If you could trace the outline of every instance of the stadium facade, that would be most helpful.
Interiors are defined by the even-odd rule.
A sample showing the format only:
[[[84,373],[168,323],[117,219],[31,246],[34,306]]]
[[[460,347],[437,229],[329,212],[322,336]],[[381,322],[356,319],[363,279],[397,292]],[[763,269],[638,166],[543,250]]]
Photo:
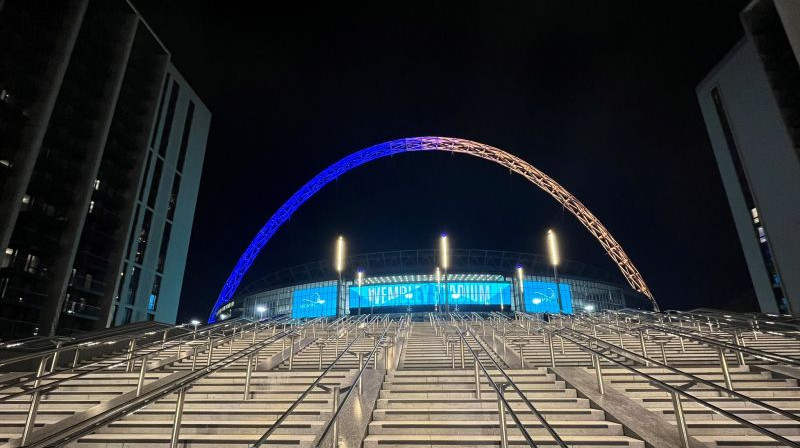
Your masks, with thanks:
[[[575,311],[597,311],[646,306],[647,298],[620,283],[609,273],[575,261],[565,261],[556,276],[547,260],[541,255],[508,251],[464,249],[452,251],[453,267],[450,272],[435,274],[438,251],[430,249],[381,252],[356,255],[347,260],[347,272],[355,273],[363,268],[364,274],[360,282],[352,275],[340,281],[329,260],[322,260],[274,272],[247,285],[228,303],[215,313],[216,321],[237,317],[264,318],[284,315],[299,318],[353,314],[434,311],[438,310],[483,311],[525,311],[531,313],[571,313]],[[523,266],[522,278],[516,270],[516,266]]]

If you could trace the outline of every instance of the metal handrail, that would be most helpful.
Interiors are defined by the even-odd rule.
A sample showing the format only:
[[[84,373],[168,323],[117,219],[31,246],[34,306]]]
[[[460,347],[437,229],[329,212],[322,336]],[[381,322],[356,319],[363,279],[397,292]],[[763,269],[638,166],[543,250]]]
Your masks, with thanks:
[[[731,343],[696,334],[677,328],[662,324],[656,324],[652,323],[646,324],[640,323],[636,328],[626,328],[624,332],[629,335],[631,331],[639,329],[650,329],[675,336],[690,339],[716,348],[720,348],[749,355],[758,358],[773,362],[788,364],[794,366],[800,366],[800,360],[741,345]],[[617,331],[623,331],[619,326],[613,328],[610,324],[599,323],[589,320],[594,325],[601,326],[605,326]]]
[[[190,387],[197,381],[216,371],[228,366],[245,357],[251,355],[280,340],[294,331],[293,327],[262,340],[205,367],[190,372],[185,375],[155,389],[142,391],[143,393],[130,401],[109,409],[87,420],[48,436],[31,444],[23,445],[27,448],[42,448],[56,446],[61,446],[91,432],[96,428],[104,426],[120,417],[123,417],[173,392],[184,390]],[[300,325],[303,327],[317,320],[316,319]],[[88,426],[83,427],[79,426],[88,422]]]
[[[137,339],[147,336],[152,336],[158,332],[151,330],[127,337],[119,338],[119,336],[111,336],[95,340],[78,342],[71,344],[31,353],[0,361],[0,367],[12,365],[20,362],[27,361],[67,351],[72,351],[79,348],[83,348],[89,344],[94,345],[106,344],[112,341],[115,343]],[[182,324],[163,329],[167,331],[174,329],[181,328],[187,324]]]
[[[607,360],[643,377],[652,384],[668,392],[686,397],[717,413],[733,420],[784,444],[794,447],[800,447],[800,444],[794,442],[761,426],[751,422],[714,405],[703,399],[695,396],[682,389],[675,387],[633,367],[611,357],[600,351],[584,345],[567,335],[561,334],[569,331],[593,342],[598,346],[602,345],[614,354],[621,355],[631,360],[637,361],[641,358],[658,367],[663,368],[691,379],[697,383],[703,384],[728,395],[746,401],[795,421],[800,421],[800,417],[751,397],[746,396],[737,392],[655,360],[616,346],[603,340],[565,327],[554,330],[540,327],[539,329],[545,331],[551,336],[557,333],[559,337],[572,343],[584,351],[600,356]]]
[[[349,386],[344,397],[340,401],[338,406],[321,433],[317,438],[318,442],[316,446],[319,448],[320,444],[324,441],[331,429],[336,423],[339,414],[346,404],[353,391],[354,387],[360,380],[364,372],[372,359],[376,354],[378,350],[379,344],[375,344],[374,348],[369,354],[365,362],[361,365],[358,373],[355,378]],[[382,342],[390,327],[387,325],[379,340]],[[403,328],[398,324],[398,331]],[[388,356],[387,352],[384,356]]]
[[[83,370],[68,377],[62,378],[43,384],[38,384],[42,381],[61,374],[66,370],[74,370],[72,369],[64,369],[42,375],[38,375],[25,381],[14,383],[0,388],[0,392],[9,388],[23,387],[21,385],[34,381],[34,386],[21,391],[8,394],[0,397],[0,402],[4,402],[17,397],[31,394],[38,391],[47,390],[51,390],[65,382],[80,378],[89,374],[99,372],[119,365],[122,363],[134,363],[141,358],[150,357],[154,354],[174,349],[172,347],[167,347],[154,351],[132,356],[116,363],[102,365],[96,368],[87,370]],[[212,345],[216,345],[235,336],[235,333],[212,341]],[[83,366],[85,367],[108,362],[108,359],[102,359]],[[183,357],[176,358],[172,363],[180,361],[187,357],[196,355],[197,349],[195,351]],[[259,322],[252,322],[253,328],[257,328]],[[239,328],[243,329],[248,325],[244,325]],[[42,362],[45,362],[47,358],[43,358]]]
[[[718,326],[722,323],[735,328],[760,331],[770,331],[760,328],[765,327],[781,332],[781,335],[795,339],[800,339],[800,324],[785,321],[782,316],[752,313],[748,314],[725,312],[701,308],[696,310],[689,311],[669,310],[664,313],[669,317],[674,316],[684,318],[688,321],[692,321],[696,322],[700,321],[707,323],[713,319],[714,323]],[[652,318],[658,314],[644,312],[639,310],[621,310],[627,314],[638,315],[646,315]]]
[[[260,438],[253,444],[251,448],[260,448],[266,441],[278,428],[278,427],[306,397],[334,367],[338,362],[347,352],[347,351],[362,335],[357,333],[357,336],[345,348],[312,383],[289,407],[286,411],[284,411]],[[382,337],[383,338],[388,330],[388,325],[384,330]]]
[[[670,393],[675,393],[688,398],[713,411],[723,416],[735,421],[775,440],[792,447],[800,447],[800,444],[794,442],[782,436],[723,409],[699,397],[693,395],[682,389],[675,387],[633,367],[612,358],[599,351],[584,346],[573,340],[570,336],[560,335],[560,336],[585,350],[592,352],[599,356],[643,377],[651,383]],[[753,398],[745,396],[729,389],[724,388],[715,384],[689,374],[684,374],[693,380],[703,384],[716,386],[714,388],[743,400],[757,405],[774,413],[777,413],[790,419],[796,421],[800,421],[800,418],[792,414],[779,409]],[[661,367],[670,367],[655,361],[651,361]]]
[[[528,408],[537,418],[542,424],[558,445],[563,448],[569,448],[566,444],[545,419],[511,378],[493,357],[489,354],[488,350],[474,334],[468,332],[489,357],[495,366],[507,381],[507,382],[521,398]],[[456,326],[453,326],[479,366],[498,396],[503,402],[504,406],[508,409],[513,419],[521,431],[529,446],[535,447],[539,446],[533,440],[528,431],[522,423],[506,399],[500,389],[496,384],[478,356],[472,348],[461,329]]]
[[[647,328],[651,329],[696,341],[716,347],[736,351],[769,361],[792,365],[800,367],[800,360],[782,355],[775,354],[762,350],[718,340],[698,335],[661,325],[649,324],[641,325],[642,328]]]

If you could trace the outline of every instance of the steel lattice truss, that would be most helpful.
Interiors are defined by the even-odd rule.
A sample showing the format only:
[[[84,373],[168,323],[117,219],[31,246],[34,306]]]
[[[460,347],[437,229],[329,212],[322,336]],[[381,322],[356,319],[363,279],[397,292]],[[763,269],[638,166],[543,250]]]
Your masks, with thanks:
[[[552,267],[546,255],[512,251],[454,248],[450,248],[450,255],[458,273],[472,273],[510,275],[518,264],[524,266],[527,275],[552,275]],[[439,250],[434,248],[376,252],[354,255],[345,258],[345,271],[353,272],[360,268],[365,270],[369,277],[385,275],[433,273],[439,261]],[[332,259],[324,259],[272,271],[248,284],[239,286],[234,298],[279,287],[332,279],[337,275]],[[616,282],[618,278],[608,272],[574,260],[562,259],[559,268],[559,275],[570,276],[598,281]]]
[[[323,187],[345,173],[373,160],[406,152],[429,151],[445,151],[470,155],[491,161],[509,169],[522,176],[549,194],[578,219],[600,243],[607,253],[617,265],[627,281],[633,289],[647,296],[652,302],[654,309],[658,310],[657,303],[641,275],[620,245],[602,224],[580,201],[554,180],[533,166],[521,159],[500,149],[487,145],[463,139],[440,137],[416,137],[390,141],[373,146],[354,153],[334,163],[304,185],[282,205],[262,228],[241,256],[225,284],[210,314],[209,322],[214,322],[217,309],[230,301],[248,270],[261,250],[280,227],[298,208]]]

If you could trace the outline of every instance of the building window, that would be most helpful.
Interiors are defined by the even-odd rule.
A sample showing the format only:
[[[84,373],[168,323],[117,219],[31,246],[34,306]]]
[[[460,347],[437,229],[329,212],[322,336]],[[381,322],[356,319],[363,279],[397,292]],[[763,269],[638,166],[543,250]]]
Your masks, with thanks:
[[[136,263],[142,263],[144,258],[145,253],[147,246],[153,213],[151,210],[147,210],[140,230],[137,244],[137,248],[135,260]]]
[[[136,293],[140,276],[141,271],[142,270],[134,266],[131,272],[131,276],[128,287],[128,292],[127,296],[126,303],[131,304],[135,304]]]
[[[38,273],[38,269],[40,262],[40,260],[38,256],[32,254],[28,254],[26,258],[26,262],[24,270],[27,272],[34,274]]]
[[[5,297],[10,279],[7,277],[2,277],[4,278],[0,278],[0,299],[4,299]]]
[[[122,271],[120,273],[120,277],[116,295],[115,299],[117,300],[121,297],[124,286],[125,280],[125,274],[127,270],[127,263],[125,263],[124,262]]]
[[[778,307],[782,313],[788,313],[788,308],[786,303],[785,296],[769,245],[769,236],[760,220],[754,196],[751,190],[741,157],[738,148],[719,87],[714,87],[711,91],[711,95],[724,136],[729,155],[733,164],[739,186],[746,205],[751,212],[754,233],[758,240],[762,256],[772,286],[772,291]]]
[[[13,265],[15,259],[17,254],[17,249],[7,248],[6,249],[0,262],[0,268],[8,267]]]
[[[93,200],[91,200],[89,206],[88,214],[92,214],[94,209],[95,203],[95,201]]]
[[[158,272],[163,272],[164,270],[169,243],[171,232],[171,223],[167,222],[164,229],[161,242],[158,259],[158,263],[157,268]]]
[[[161,139],[158,152],[161,157],[166,157],[166,153],[174,118],[175,109],[178,97],[179,89],[177,82],[173,81],[170,96],[167,113],[161,135]]]
[[[126,258],[129,258],[131,254],[134,238],[136,233],[137,225],[140,209],[140,205],[137,205],[135,213],[133,219],[133,223],[132,223],[128,241],[128,245],[127,254]]]
[[[148,207],[153,208],[157,199],[160,181],[163,169],[163,162],[160,158],[156,160],[155,168],[152,179],[147,203]]]
[[[150,146],[154,148],[157,136],[157,129],[160,123],[161,117],[163,110],[164,103],[166,99],[167,89],[169,85],[170,77],[168,73],[165,78],[156,119],[153,133],[152,134]]]
[[[139,195],[139,201],[143,200],[144,193],[147,183],[150,167],[153,155],[152,151],[148,151],[148,156],[147,161],[145,166],[145,170],[144,174],[140,188]]]
[[[190,136],[195,106],[194,102],[190,101],[184,125],[183,133],[181,141],[179,154],[178,159],[176,165],[178,171],[182,173],[188,146],[188,141]]]
[[[160,292],[161,277],[160,275],[156,275],[151,289],[151,293],[148,300],[148,308],[147,306],[148,311],[156,311],[157,304]]]
[[[178,196],[180,188],[181,180],[181,175],[176,172],[173,182],[168,204],[167,215],[167,219],[171,221],[173,220]]]
[[[95,180],[94,189],[95,191],[99,190],[101,181],[99,180],[101,179],[97,179]]]

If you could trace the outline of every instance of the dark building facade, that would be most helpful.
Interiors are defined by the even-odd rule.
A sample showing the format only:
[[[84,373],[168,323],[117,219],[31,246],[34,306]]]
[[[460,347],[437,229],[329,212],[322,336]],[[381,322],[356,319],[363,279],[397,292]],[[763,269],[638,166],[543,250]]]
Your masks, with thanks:
[[[800,148],[800,36],[800,2],[793,0],[753,0],[740,14],[745,36],[697,87],[697,94],[747,264],[761,310],[767,313],[800,313]]]
[[[210,113],[173,66],[169,53],[128,1],[69,0],[54,2],[42,0],[5,0],[0,7],[0,125],[0,334],[2,338],[74,332],[141,320],[175,321],[210,118]]]

